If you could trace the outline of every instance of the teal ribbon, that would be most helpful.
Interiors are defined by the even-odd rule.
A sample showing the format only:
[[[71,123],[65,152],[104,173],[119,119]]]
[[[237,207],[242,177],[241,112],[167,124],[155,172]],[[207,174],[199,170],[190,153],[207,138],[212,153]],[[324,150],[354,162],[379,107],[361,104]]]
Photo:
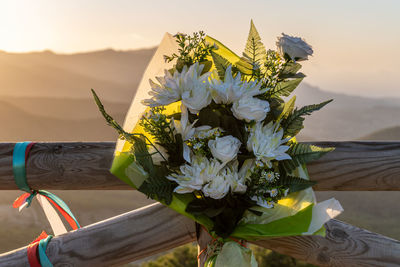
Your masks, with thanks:
[[[26,149],[31,142],[20,142],[15,145],[13,155],[13,171],[15,183],[17,184],[18,188],[25,192],[32,193],[32,191],[29,186],[27,182],[26,173],[26,166],[25,157]]]
[[[39,241],[38,250],[39,257],[40,263],[42,267],[53,267],[53,265],[50,261],[46,254],[46,251],[48,244],[52,238],[52,236],[50,235],[46,238]]]
[[[63,200],[54,194],[50,192],[43,190],[38,190],[37,192],[40,194],[49,198],[52,200],[59,206],[74,220],[77,225],[78,228],[80,228],[80,226],[77,220],[68,206]]]

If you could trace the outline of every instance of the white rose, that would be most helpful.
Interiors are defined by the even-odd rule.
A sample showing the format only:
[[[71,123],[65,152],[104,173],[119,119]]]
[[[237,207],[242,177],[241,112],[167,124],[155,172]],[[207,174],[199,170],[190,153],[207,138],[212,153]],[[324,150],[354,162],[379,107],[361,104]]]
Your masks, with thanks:
[[[234,137],[229,135],[230,136],[225,136],[220,138],[218,137],[214,140],[209,140],[208,145],[210,149],[212,154],[215,158],[220,160],[224,163],[226,163],[230,161],[235,158],[238,152],[241,145],[241,143],[238,139]]]
[[[283,33],[282,32],[282,37],[278,37],[278,41],[276,42],[277,48],[280,54],[283,56],[287,53],[291,58],[293,60],[297,60],[299,61],[308,59],[308,56],[310,56],[313,54],[313,50],[311,46],[305,42],[305,40],[299,37],[295,37],[287,35]]]
[[[215,199],[220,199],[226,196],[230,189],[231,185],[230,181],[226,179],[226,177],[222,175],[215,175],[212,180],[203,187],[202,190],[205,196],[208,197]]]
[[[267,101],[262,100],[252,97],[245,97],[233,103],[231,110],[232,110],[233,114],[237,119],[244,120],[247,122],[249,122],[253,120],[257,122],[264,120],[266,116],[270,109]]]

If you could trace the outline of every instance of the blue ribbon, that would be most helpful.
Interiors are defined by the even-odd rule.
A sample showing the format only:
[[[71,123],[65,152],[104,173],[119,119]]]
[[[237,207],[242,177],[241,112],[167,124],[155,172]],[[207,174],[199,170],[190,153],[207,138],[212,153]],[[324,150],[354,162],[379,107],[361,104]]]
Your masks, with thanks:
[[[53,267],[53,265],[50,261],[46,254],[46,251],[48,244],[52,238],[52,236],[50,235],[45,239],[39,240],[38,251],[40,263],[42,267]]]
[[[27,182],[26,175],[26,170],[25,155],[26,149],[31,142],[20,142],[15,145],[13,155],[13,169],[14,179],[19,189],[29,193],[33,193],[32,192]]]

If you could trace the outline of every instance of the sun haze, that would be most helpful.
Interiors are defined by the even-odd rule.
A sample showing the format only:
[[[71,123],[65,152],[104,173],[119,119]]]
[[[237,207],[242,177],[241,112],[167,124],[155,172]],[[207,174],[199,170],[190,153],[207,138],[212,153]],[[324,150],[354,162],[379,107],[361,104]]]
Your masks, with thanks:
[[[314,47],[315,55],[304,67],[304,71],[308,76],[305,81],[327,90],[376,97],[400,96],[400,92],[397,80],[400,74],[399,62],[400,56],[397,50],[400,45],[400,18],[397,13],[400,9],[400,2],[387,0],[379,1],[348,1],[342,0],[330,2],[313,0],[309,1],[254,1],[247,3],[240,1],[216,1],[206,0],[196,4],[177,0],[165,1],[92,0],[82,1],[19,0],[19,1],[6,0],[0,2],[0,49],[9,52],[20,52],[50,50],[60,53],[71,53],[109,48],[128,50],[156,46],[165,32],[191,32],[203,29],[209,35],[217,37],[235,51],[240,54],[245,44],[250,19],[253,19],[267,47],[274,48],[276,36],[283,32],[305,38]]]

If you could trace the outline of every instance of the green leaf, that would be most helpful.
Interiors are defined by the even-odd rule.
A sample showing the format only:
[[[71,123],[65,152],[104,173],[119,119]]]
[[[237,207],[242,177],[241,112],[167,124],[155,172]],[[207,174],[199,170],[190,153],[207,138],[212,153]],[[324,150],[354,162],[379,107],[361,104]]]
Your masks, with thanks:
[[[251,75],[252,73],[253,66],[249,63],[241,58],[232,51],[227,47],[217,40],[209,36],[206,36],[206,41],[211,44],[215,44],[217,47],[217,49],[212,51],[213,53],[218,55],[220,56],[234,66],[243,74],[247,75]]]
[[[145,139],[144,137],[138,137],[134,138],[136,139],[131,149],[133,153],[135,156],[135,161],[141,165],[146,172],[151,173],[154,171],[154,167],[153,163],[152,158],[148,151]]]
[[[308,144],[300,143],[293,143],[289,149],[286,153],[290,155],[292,159],[290,160],[285,160],[281,162],[283,167],[284,167],[285,171],[289,173],[298,167],[302,165],[318,159],[324,155],[334,150],[332,147],[324,148]]]
[[[297,96],[293,96],[288,102],[286,102],[282,111],[277,119],[277,121],[279,121],[283,119],[286,119],[293,110],[295,105],[296,97]]]
[[[222,115],[220,121],[221,121],[220,125],[221,127],[224,131],[226,135],[231,135],[239,139],[242,143],[242,144],[246,144],[247,142],[247,133],[245,130],[245,126],[243,122],[236,119],[233,116],[229,115]]]
[[[284,186],[289,188],[289,192],[292,193],[300,191],[308,188],[311,187],[316,184],[316,182],[297,177],[287,176],[283,176],[285,177],[282,177],[278,180],[280,185]]]
[[[288,96],[294,91],[304,78],[305,77],[301,77],[292,79],[288,80],[285,80],[278,83],[270,92],[271,95],[274,96],[283,96],[287,97]]]
[[[216,45],[217,47],[217,49],[212,51],[215,53],[226,59],[228,61],[233,65],[240,61],[240,57],[224,45],[219,41],[209,36],[206,36],[205,39],[209,44]]]
[[[319,110],[323,107],[329,103],[333,101],[333,99],[326,101],[319,104],[316,104],[305,106],[298,110],[296,109],[284,120],[283,121],[281,125],[284,130],[284,135],[293,137],[293,136],[297,135],[304,126],[303,127],[304,116],[309,115],[313,112]]]
[[[201,74],[204,74],[211,70],[212,66],[212,63],[214,62],[207,60],[205,61],[200,62],[200,64],[204,65],[203,69]]]
[[[170,172],[165,165],[159,166],[155,165],[153,172],[150,173],[149,176],[138,189],[141,192],[145,194],[150,198],[163,202],[168,205],[172,202],[173,191],[177,184],[174,182],[167,179],[166,177]]]
[[[210,107],[209,107],[202,109],[199,113],[199,118],[197,124],[196,122],[196,127],[203,125],[208,125],[212,127],[212,128],[219,127],[221,123],[220,116],[222,115],[217,111]]]
[[[279,79],[282,79],[293,78],[301,68],[302,67],[301,64],[293,62],[286,62],[284,66],[279,75]]]
[[[264,63],[267,54],[264,46],[253,22],[253,20],[251,20],[250,30],[249,33],[248,38],[243,56],[250,62],[253,67],[253,72],[258,69],[263,68],[264,68]]]
[[[253,72],[253,67],[251,63],[249,63],[247,59],[241,58],[240,59],[235,65],[235,66],[242,74],[251,76]]]
[[[211,55],[213,59],[214,64],[217,70],[219,78],[223,81],[224,81],[224,78],[226,70],[230,64],[230,63],[227,59],[220,55],[214,52],[211,52]]]

